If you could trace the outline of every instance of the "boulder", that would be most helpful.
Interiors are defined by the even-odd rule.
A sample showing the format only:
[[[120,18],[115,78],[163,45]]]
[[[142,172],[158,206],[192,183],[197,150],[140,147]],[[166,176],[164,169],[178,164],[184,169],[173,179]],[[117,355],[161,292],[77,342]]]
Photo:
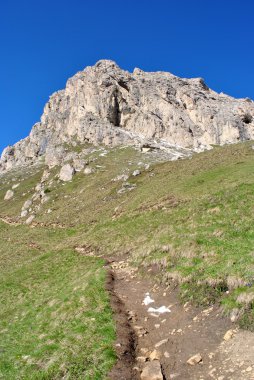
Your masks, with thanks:
[[[8,190],[5,195],[4,200],[11,200],[9,199],[13,198],[14,194],[15,193],[11,190]]]
[[[38,183],[35,187],[35,191],[39,192],[43,190],[44,185],[42,183]]]
[[[95,171],[90,167],[86,167],[84,170],[84,174],[87,175],[91,174]]]
[[[86,164],[84,160],[80,159],[74,159],[73,162],[73,166],[75,171],[78,172],[82,171],[84,169],[85,165]]]
[[[75,172],[74,168],[69,164],[65,164],[60,170],[59,179],[65,182],[71,181]]]
[[[26,221],[25,223],[28,225],[32,223],[35,217],[35,215],[30,215]]]
[[[28,214],[28,210],[22,210],[20,215],[22,219],[23,218],[26,217]]]
[[[26,201],[25,202],[22,207],[22,210],[26,210],[30,208],[33,202],[31,202],[33,201],[29,199]]]
[[[134,170],[132,174],[133,176],[137,176],[141,174],[141,171],[137,169],[138,170]]]

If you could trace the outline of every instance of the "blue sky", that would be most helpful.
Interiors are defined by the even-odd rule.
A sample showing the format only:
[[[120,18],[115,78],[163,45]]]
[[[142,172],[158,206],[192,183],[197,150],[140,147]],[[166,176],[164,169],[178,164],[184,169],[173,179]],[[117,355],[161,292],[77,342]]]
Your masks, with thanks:
[[[254,0],[93,0],[5,0],[0,5],[0,144],[0,151],[7,145],[14,143],[28,134],[33,124],[40,119],[45,104],[51,93],[64,87],[67,79],[86,66],[94,64],[97,60],[105,58],[115,60],[122,68],[132,71],[135,66],[148,71],[165,70],[184,77],[203,77],[208,85],[218,92],[222,91],[236,97],[249,97],[254,99],[254,28],[253,24]]]

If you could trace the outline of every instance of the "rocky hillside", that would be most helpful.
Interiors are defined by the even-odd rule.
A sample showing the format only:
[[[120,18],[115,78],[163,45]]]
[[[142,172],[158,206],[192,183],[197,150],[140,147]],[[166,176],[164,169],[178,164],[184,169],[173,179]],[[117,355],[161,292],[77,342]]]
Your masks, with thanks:
[[[0,329],[0,379],[21,379],[118,380],[151,379],[151,371],[155,371],[156,379],[206,380],[211,379],[254,380],[254,333],[242,329],[254,331],[254,254],[253,203],[254,186],[253,163],[254,155],[253,140],[212,149],[182,160],[159,162],[161,155],[156,152],[144,153],[132,147],[96,147],[79,144],[70,150],[66,156],[87,151],[85,158],[49,169],[43,163],[8,171],[0,178],[0,273]],[[118,296],[110,308],[109,293]],[[105,290],[106,270],[110,272]],[[112,309],[117,322],[112,319]]]
[[[123,145],[134,145],[144,149],[156,149],[168,153],[168,158],[173,159],[188,155],[193,151],[201,151],[208,148],[213,144],[227,144],[254,138],[254,102],[249,99],[235,99],[224,94],[219,94],[208,88],[202,78],[186,79],[180,78],[166,72],[152,72],[148,73],[136,68],[133,73],[122,70],[114,62],[107,60],[102,60],[78,73],[67,82],[66,88],[53,94],[46,105],[40,122],[34,125],[29,136],[13,146],[9,146],[3,151],[0,162],[0,173],[21,165],[33,164],[45,158],[45,163],[52,167],[61,163],[66,155],[66,144],[77,145],[75,144],[88,142],[94,145],[104,144],[108,146]]]

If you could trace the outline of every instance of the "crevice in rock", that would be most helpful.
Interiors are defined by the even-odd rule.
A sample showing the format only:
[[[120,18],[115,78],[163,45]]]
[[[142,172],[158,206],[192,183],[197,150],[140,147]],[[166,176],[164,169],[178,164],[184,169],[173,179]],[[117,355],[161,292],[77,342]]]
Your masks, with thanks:
[[[118,92],[116,91],[113,95],[112,104],[112,108],[109,117],[109,121],[116,127],[120,127],[121,121],[121,113],[119,101],[118,96]]]
[[[127,83],[122,80],[119,80],[118,82],[119,86],[123,88],[127,91],[129,92],[129,88],[127,84],[125,84]]]
[[[194,136],[193,130],[189,127],[188,131],[191,135],[193,138]]]

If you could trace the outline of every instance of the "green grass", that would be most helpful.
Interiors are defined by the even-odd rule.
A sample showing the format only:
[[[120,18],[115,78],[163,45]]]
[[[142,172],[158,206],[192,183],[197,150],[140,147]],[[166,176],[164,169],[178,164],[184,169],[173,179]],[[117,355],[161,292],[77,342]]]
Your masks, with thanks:
[[[125,195],[117,202],[121,212],[117,219],[106,218],[90,227],[86,240],[96,245],[97,241],[103,241],[104,251],[120,253],[129,250],[132,254],[132,262],[141,268],[153,265],[158,265],[158,280],[169,283],[176,279],[180,282],[182,300],[192,299],[196,303],[205,305],[220,301],[225,305],[229,298],[236,299],[235,289],[240,289],[241,293],[254,292],[254,229],[253,225],[254,167],[254,152],[250,147],[251,143],[213,149],[213,151],[194,156],[191,160],[160,164],[154,167],[155,176],[151,177],[146,173],[136,179],[137,189],[131,193]],[[252,300],[249,304],[237,303],[238,307],[248,316],[244,323],[245,327],[253,328],[254,305]],[[224,306],[229,314],[232,308]],[[252,326],[248,326],[248,320]],[[165,250],[165,246],[170,248]]]
[[[103,260],[81,256],[71,249],[57,249],[59,241],[64,239],[65,232],[55,232],[41,229],[37,231],[22,226],[12,227],[1,224],[0,229],[1,248],[0,253],[1,272],[0,289],[0,379],[62,379],[65,375],[69,379],[104,379],[115,361],[115,354],[113,348],[113,343],[115,339],[115,328],[112,317],[108,296],[105,290],[105,273]],[[51,237],[52,238],[50,250],[46,250],[44,240]]]
[[[131,177],[132,170],[137,169],[140,161],[146,164],[151,158],[131,148],[113,149],[103,158],[96,151],[88,157],[96,173],[86,176],[78,172],[70,183],[60,184],[55,176],[60,168],[55,168],[46,186],[50,201],[42,205],[36,216],[36,221],[46,224],[59,223],[66,226],[62,229],[41,227],[31,228],[23,226],[11,227],[0,223],[1,245],[1,293],[6,305],[1,319],[3,323],[0,352],[5,364],[1,368],[4,378],[47,379],[61,378],[66,370],[71,378],[103,379],[115,360],[113,351],[114,327],[106,293],[103,287],[105,274],[102,261],[77,255],[72,248],[79,245],[86,245],[105,255],[121,255],[126,252],[132,264],[138,267],[141,273],[147,273],[149,266],[157,267],[157,280],[169,284],[178,281],[183,302],[190,300],[203,306],[219,301],[227,315],[234,309],[238,309],[240,314],[239,324],[244,328],[254,330],[254,236],[253,217],[254,175],[254,151],[251,147],[252,142],[222,147],[216,147],[211,151],[194,155],[192,159],[152,164],[149,170],[141,169],[142,175]],[[12,182],[12,174],[6,176],[0,190],[0,216],[18,216],[25,200],[31,197],[42,173],[42,167],[26,175],[10,201],[2,200]],[[123,184],[111,180],[117,176],[126,172],[130,174],[129,182],[136,184],[136,189],[122,194],[117,193]],[[91,318],[95,318],[91,336],[87,327],[91,327]],[[46,338],[38,339],[46,333]],[[49,208],[53,211],[47,214]]]

